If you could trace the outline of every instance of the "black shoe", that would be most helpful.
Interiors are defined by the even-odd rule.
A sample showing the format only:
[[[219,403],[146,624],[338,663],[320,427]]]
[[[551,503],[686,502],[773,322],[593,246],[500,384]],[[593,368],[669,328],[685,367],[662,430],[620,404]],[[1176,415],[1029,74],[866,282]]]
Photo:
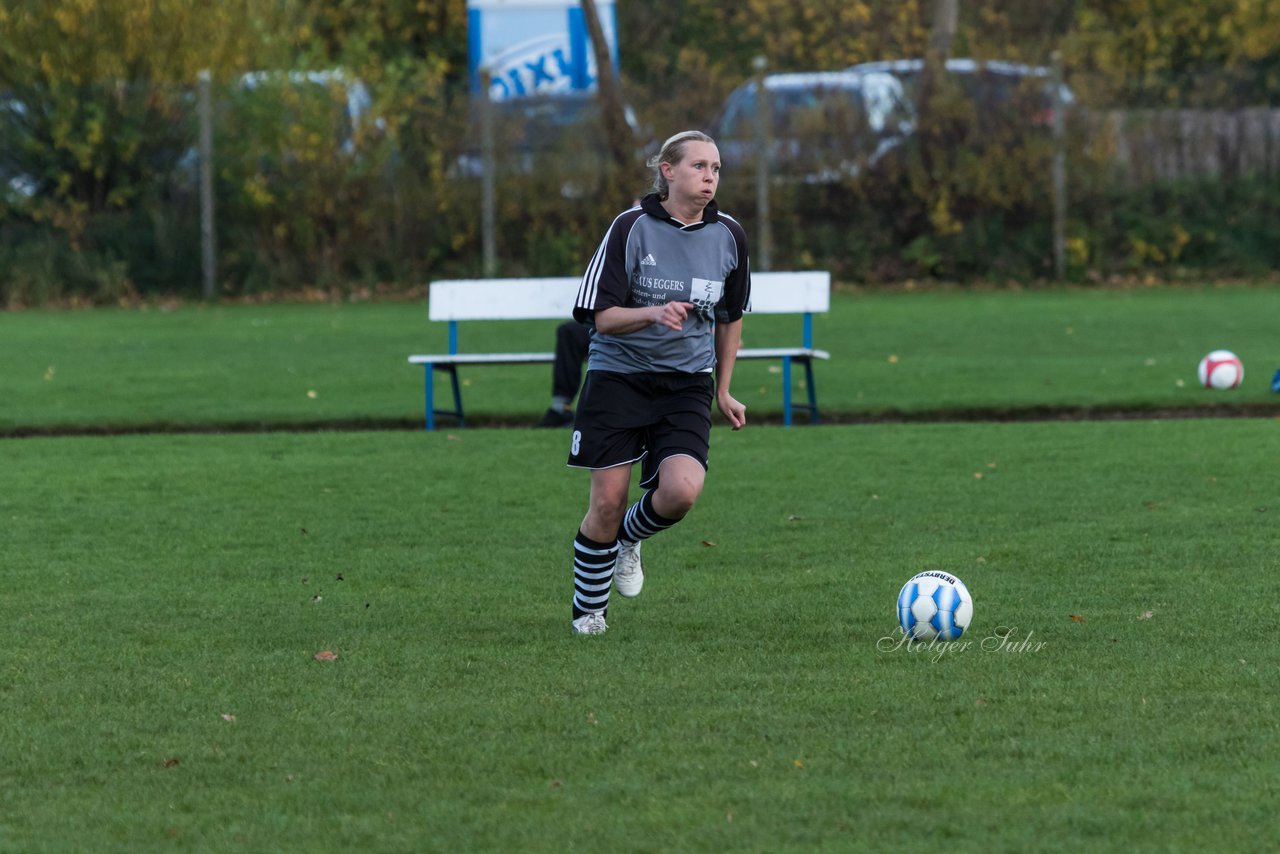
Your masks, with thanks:
[[[572,424],[574,419],[572,411],[548,408],[541,419],[535,426],[541,428],[555,428],[568,426]]]

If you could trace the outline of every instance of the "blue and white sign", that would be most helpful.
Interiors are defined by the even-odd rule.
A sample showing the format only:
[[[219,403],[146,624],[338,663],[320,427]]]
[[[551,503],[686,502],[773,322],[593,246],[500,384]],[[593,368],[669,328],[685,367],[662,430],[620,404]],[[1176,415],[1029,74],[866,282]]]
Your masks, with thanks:
[[[491,75],[490,98],[497,101],[533,95],[594,91],[597,83],[596,64],[581,5],[575,0],[468,0],[469,62],[472,92],[479,90],[479,68],[487,66]],[[613,0],[597,0],[596,5],[613,65],[617,66],[616,14]]]

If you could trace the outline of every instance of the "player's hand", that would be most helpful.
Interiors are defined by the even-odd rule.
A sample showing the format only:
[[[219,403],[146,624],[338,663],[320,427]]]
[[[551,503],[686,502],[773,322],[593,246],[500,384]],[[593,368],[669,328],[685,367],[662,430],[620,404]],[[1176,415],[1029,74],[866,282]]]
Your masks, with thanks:
[[[688,302],[674,301],[657,307],[654,323],[661,325],[676,331],[680,331],[685,320],[688,316],[689,312],[695,309],[694,305]]]
[[[745,406],[727,393],[718,394],[717,404],[719,408],[729,422],[734,431],[741,429],[746,423]]]

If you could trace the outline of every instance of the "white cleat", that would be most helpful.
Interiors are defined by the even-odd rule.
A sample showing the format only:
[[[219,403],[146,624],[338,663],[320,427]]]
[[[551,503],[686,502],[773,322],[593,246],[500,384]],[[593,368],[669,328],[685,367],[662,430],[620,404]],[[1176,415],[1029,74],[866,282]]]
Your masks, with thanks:
[[[621,595],[629,598],[638,596],[641,592],[644,582],[644,578],[640,550],[641,542],[629,543],[621,541],[615,568],[614,581],[617,592]]]
[[[572,630],[574,634],[581,635],[596,635],[603,634],[607,629],[607,625],[603,614],[597,613],[589,613],[572,621]]]

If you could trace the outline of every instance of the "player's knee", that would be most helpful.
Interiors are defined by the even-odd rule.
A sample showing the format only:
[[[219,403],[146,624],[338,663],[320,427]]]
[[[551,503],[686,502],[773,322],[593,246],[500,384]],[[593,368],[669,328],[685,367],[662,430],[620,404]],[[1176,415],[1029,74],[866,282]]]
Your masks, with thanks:
[[[620,527],[627,508],[625,495],[620,497],[610,495],[592,496],[590,507],[590,512],[596,528],[609,530],[614,530]]]
[[[688,480],[679,479],[668,482],[664,480],[659,489],[659,495],[655,497],[655,508],[666,517],[674,519],[683,518],[692,508],[698,499],[701,489],[701,484]]]

